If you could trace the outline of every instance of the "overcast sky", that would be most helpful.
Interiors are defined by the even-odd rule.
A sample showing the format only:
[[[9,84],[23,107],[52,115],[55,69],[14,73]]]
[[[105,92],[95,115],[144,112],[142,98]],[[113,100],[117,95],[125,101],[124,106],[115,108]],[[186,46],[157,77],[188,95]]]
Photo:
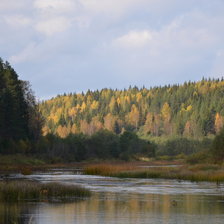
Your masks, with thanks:
[[[224,0],[0,0],[0,57],[10,62],[19,75],[20,79],[29,80],[36,94],[39,99],[46,99],[61,93],[76,92],[99,89],[107,87],[122,89],[133,85],[150,87],[150,86],[179,83],[190,80],[200,80],[203,76],[215,78],[223,76],[224,72]]]

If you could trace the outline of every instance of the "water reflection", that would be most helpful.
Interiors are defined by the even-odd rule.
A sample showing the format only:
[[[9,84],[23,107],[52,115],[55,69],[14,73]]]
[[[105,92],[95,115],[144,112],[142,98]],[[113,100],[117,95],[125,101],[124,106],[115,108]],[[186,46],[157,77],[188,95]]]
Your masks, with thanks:
[[[223,224],[224,216],[224,202],[222,196],[188,195],[169,195],[147,194],[119,193],[102,192],[100,193],[96,193],[88,200],[65,204],[35,203],[7,204],[0,204],[0,223],[5,224],[68,224],[72,223],[83,224],[113,224],[117,223],[144,224],[176,224],[174,223],[182,224],[203,224]]]

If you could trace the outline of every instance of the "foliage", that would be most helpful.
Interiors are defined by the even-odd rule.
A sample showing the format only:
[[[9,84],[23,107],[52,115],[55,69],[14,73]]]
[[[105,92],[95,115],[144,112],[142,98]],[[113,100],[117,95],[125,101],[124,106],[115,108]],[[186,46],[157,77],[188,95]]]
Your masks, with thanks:
[[[97,132],[91,136],[87,136],[82,134],[71,134],[65,138],[61,138],[55,135],[49,134],[44,137],[37,143],[36,148],[37,153],[42,153],[40,154],[46,155],[46,159],[52,161],[52,163],[65,161],[67,162],[98,159],[104,160],[111,159],[121,159],[128,160],[133,158],[137,154],[141,154],[145,155],[149,157],[153,157],[155,153],[156,145],[150,142],[140,139],[136,134],[129,132],[125,132],[121,135],[117,135],[109,131],[105,130],[100,130],[102,131]]]
[[[201,151],[193,154],[189,156],[186,158],[186,162],[190,164],[194,164],[207,163],[210,159],[210,163],[212,159],[211,156],[210,152],[207,150],[203,151]]]
[[[224,108],[221,106],[224,102],[224,81],[219,79],[209,80],[204,79],[199,82],[187,82],[182,85],[169,85],[162,87],[156,87],[148,89],[144,88],[130,87],[129,89],[119,90],[105,89],[93,91],[88,91],[85,93],[73,93],[61,95],[41,103],[40,108],[46,120],[44,131],[45,134],[52,133],[64,138],[71,133],[82,133],[91,135],[100,130],[105,129],[117,134],[123,133],[124,130],[133,131],[150,136],[175,136],[198,139],[204,136],[214,135],[218,133],[223,126]]]
[[[224,110],[222,106],[224,102],[224,80],[203,80],[199,82],[187,82],[182,85],[178,85],[149,88],[151,89],[132,87],[122,90],[105,89],[76,94],[64,94],[38,104],[28,82],[19,80],[18,76],[8,62],[3,62],[0,58],[0,154],[28,154],[43,155],[53,163],[65,161],[69,162],[93,159],[117,159],[130,160],[134,158],[164,156],[170,159],[180,154],[187,155],[207,150],[211,144],[211,136],[217,135],[212,147],[214,157],[217,162],[222,162],[224,158],[222,130],[224,123]],[[190,159],[194,160],[200,156],[196,154]],[[161,142],[152,143],[156,138]]]
[[[222,129],[222,130],[215,138],[213,142],[211,150],[213,157],[217,163],[223,163],[224,161],[224,129]]]
[[[0,153],[6,153],[27,152],[31,150],[31,146],[30,142],[38,140],[41,134],[42,124],[43,121],[38,109],[38,106],[35,100],[35,98],[31,90],[28,82],[22,81],[18,79],[18,76],[14,70],[7,61],[4,63],[0,58]]]

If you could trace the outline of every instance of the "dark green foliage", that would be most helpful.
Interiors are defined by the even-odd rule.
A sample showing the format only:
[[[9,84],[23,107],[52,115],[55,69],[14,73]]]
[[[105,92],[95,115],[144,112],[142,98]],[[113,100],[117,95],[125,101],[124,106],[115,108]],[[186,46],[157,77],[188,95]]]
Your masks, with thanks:
[[[118,158],[119,156],[120,151],[119,142],[119,136],[118,136],[113,133],[106,130],[102,131],[101,131],[94,134],[89,138],[87,142],[88,148],[88,154],[92,157],[103,159]]]
[[[156,145],[148,141],[140,139],[135,133],[125,132],[121,135],[117,135],[113,133],[106,130],[104,130],[96,133],[91,136],[86,136],[82,134],[70,135],[63,139],[54,135],[50,134],[42,138],[37,144],[37,152],[53,163],[66,162],[70,162],[88,160],[99,159],[104,160],[115,159],[119,159],[128,160],[135,157],[137,155],[144,155],[149,157],[153,157],[155,155]]]
[[[14,70],[9,64],[8,62],[4,63],[0,58],[0,153],[11,153],[29,151],[30,147],[29,141],[37,140],[40,136],[42,123],[41,117],[38,110],[36,102],[28,83],[18,79],[18,76]]]
[[[212,159],[210,151],[206,150],[207,151],[201,151],[188,156],[186,160],[187,163],[192,164],[200,164],[207,163],[211,162],[209,163],[213,162]]]
[[[141,154],[146,156],[153,157],[155,156],[156,145],[148,141],[140,139],[134,132],[125,131],[120,137],[120,149],[121,153],[120,157],[125,160],[127,160],[133,155],[137,154],[141,155]]]
[[[212,140],[204,138],[201,142],[200,140],[196,140],[184,138],[174,138],[167,140],[164,144],[159,147],[159,153],[160,155],[164,155],[175,156],[179,154],[189,155],[200,151],[204,151],[209,149],[212,143]]]
[[[215,138],[213,142],[211,150],[213,157],[217,163],[221,163],[224,162],[224,128]]]

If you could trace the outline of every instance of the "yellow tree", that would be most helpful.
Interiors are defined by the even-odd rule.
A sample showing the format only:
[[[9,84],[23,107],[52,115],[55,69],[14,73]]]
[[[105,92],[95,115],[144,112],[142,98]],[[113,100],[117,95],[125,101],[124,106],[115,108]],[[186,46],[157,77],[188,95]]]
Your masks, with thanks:
[[[78,129],[77,125],[75,124],[73,124],[71,128],[71,133],[73,134],[77,134],[79,132]]]
[[[70,131],[68,127],[59,125],[56,132],[57,132],[58,136],[62,138],[66,138],[70,133]]]
[[[45,136],[50,133],[51,133],[51,131],[49,127],[45,125],[42,129],[42,135]]]
[[[89,107],[92,103],[92,97],[89,95],[88,95],[87,100],[87,104]]]
[[[223,118],[219,113],[216,113],[215,120],[215,129],[216,133],[219,133],[223,127],[224,123]]]
[[[75,117],[77,115],[78,111],[76,107],[72,107],[72,108],[68,110],[68,115],[72,120],[74,123]]]
[[[168,103],[167,102],[165,103],[164,104],[161,110],[161,113],[163,121],[164,130],[165,134],[171,134],[171,126],[170,122],[171,118],[171,109]]]
[[[137,103],[140,103],[141,99],[142,101],[142,96],[141,92],[138,92],[136,95],[136,99]]]
[[[89,125],[89,131],[90,135],[91,135],[102,129],[103,127],[102,123],[100,122],[98,117],[96,116],[94,117],[93,117]]]
[[[147,133],[153,133],[154,118],[153,114],[149,112],[146,117],[146,120],[144,126],[144,132]]]
[[[89,129],[89,125],[87,121],[85,120],[81,120],[80,123],[80,132],[87,135],[90,135]]]
[[[87,107],[85,102],[83,102],[81,106],[81,112],[85,111],[86,107]]]
[[[110,113],[114,114],[116,112],[117,108],[118,107],[117,102],[115,98],[116,97],[112,97],[110,102],[109,105]]]
[[[97,110],[99,106],[99,102],[94,100],[91,105],[91,109],[93,110]]]
[[[114,116],[110,113],[108,114],[104,117],[104,128],[110,131],[114,132],[115,127],[116,117]]]
[[[135,104],[133,104],[131,110],[132,111],[128,114],[127,118],[127,122],[132,125],[137,129],[139,122],[140,114],[138,109]]]

